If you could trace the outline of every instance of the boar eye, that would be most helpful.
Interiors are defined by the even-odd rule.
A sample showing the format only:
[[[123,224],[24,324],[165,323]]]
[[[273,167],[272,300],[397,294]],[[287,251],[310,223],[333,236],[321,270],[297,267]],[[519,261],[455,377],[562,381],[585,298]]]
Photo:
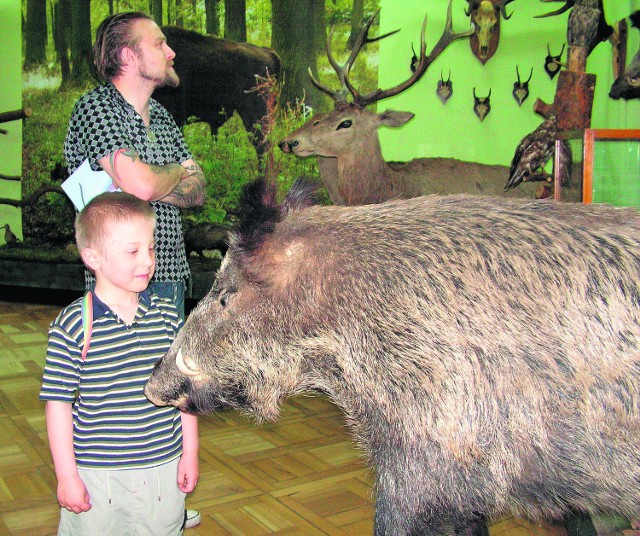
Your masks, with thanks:
[[[220,296],[219,301],[219,302],[222,307],[226,307],[227,303],[227,297],[223,295],[224,296]]]

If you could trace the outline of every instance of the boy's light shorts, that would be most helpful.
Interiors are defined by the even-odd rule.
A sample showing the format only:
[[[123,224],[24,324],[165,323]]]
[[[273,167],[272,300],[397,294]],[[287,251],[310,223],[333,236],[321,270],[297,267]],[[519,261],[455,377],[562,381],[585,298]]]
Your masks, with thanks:
[[[177,473],[178,459],[159,466],[145,469],[115,470],[111,471],[79,468],[79,474],[88,490],[92,507],[89,511],[77,514],[62,508],[58,536],[174,536],[182,534],[182,526],[184,522],[185,494],[177,487]]]

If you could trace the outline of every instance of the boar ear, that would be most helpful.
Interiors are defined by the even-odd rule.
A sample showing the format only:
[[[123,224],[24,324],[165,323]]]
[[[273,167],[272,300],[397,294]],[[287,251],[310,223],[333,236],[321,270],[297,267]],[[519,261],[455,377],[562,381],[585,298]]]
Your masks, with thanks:
[[[239,220],[234,233],[237,246],[244,251],[251,252],[256,251],[264,240],[264,235],[272,232],[276,224],[281,218],[280,210],[276,201],[276,189],[262,178],[245,185],[240,201]]]
[[[311,206],[320,204],[319,190],[321,185],[316,180],[306,177],[299,177],[292,186],[286,196],[282,206],[282,216]]]
[[[288,193],[282,205],[278,205],[276,198],[276,187],[269,184],[262,178],[245,185],[240,202],[239,222],[233,234],[235,243],[241,250],[250,253],[256,252],[264,241],[265,235],[271,233],[278,222],[288,214],[319,203],[319,192],[320,184],[312,179],[301,177],[294,184]]]

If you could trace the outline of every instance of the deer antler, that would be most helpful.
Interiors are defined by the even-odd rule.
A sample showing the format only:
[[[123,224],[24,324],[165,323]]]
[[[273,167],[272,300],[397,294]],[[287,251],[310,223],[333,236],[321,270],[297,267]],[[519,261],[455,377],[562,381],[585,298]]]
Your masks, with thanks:
[[[534,18],[542,18],[559,15],[563,13],[572,8],[575,4],[575,0],[542,0],[543,2],[560,1],[565,1],[565,5],[559,9],[552,12],[541,15],[534,16]]]
[[[523,83],[521,81],[518,67],[516,64],[516,70],[517,74],[518,84],[523,84],[525,85],[529,83],[532,78],[533,72],[533,66],[531,69],[530,75],[528,79]]]
[[[384,90],[379,89],[362,96],[354,94],[354,102],[362,107],[365,107],[370,104],[389,97],[394,96],[404,91],[416,83],[440,54],[445,50],[448,45],[457,39],[471,36],[475,30],[473,26],[464,32],[454,33],[452,27],[452,0],[449,0],[445,28],[439,40],[428,55],[426,53],[426,46],[425,35],[427,20],[426,14],[422,25],[420,41],[420,56],[414,73],[405,81],[391,88]]]
[[[515,0],[502,0],[502,2],[500,2],[500,10],[504,19],[509,20],[513,14],[513,12],[511,15],[507,16],[506,10],[506,6],[510,3],[514,1]]]
[[[358,91],[349,83],[348,76],[352,66],[357,56],[361,49],[365,44],[375,42],[398,32],[399,30],[392,31],[374,38],[369,38],[368,33],[374,21],[380,10],[378,9],[366,23],[358,35],[348,58],[343,66],[339,65],[331,53],[331,41],[333,33],[333,26],[331,29],[325,44],[325,48],[328,60],[330,64],[337,73],[341,86],[339,90],[333,91],[319,83],[313,75],[311,69],[308,70],[312,83],[319,89],[331,97],[336,102],[347,102],[347,94],[350,93],[355,97]]]
[[[474,33],[474,26],[463,32],[455,33],[452,29],[452,0],[449,0],[445,28],[441,37],[428,55],[426,53],[426,42],[425,38],[427,19],[426,14],[422,24],[420,40],[420,52],[416,69],[406,81],[386,90],[378,89],[363,96],[349,81],[349,74],[352,66],[357,56],[364,44],[376,41],[398,32],[399,29],[374,38],[368,38],[368,32],[379,11],[374,14],[365,25],[358,36],[351,53],[345,64],[341,67],[337,64],[330,51],[330,39],[328,39],[326,47],[328,60],[338,75],[341,85],[339,90],[333,91],[322,85],[314,78],[309,68],[309,74],[314,85],[333,99],[336,104],[347,101],[348,91],[353,97],[353,102],[363,108],[370,104],[382,99],[396,95],[409,88],[418,81],[428,68],[450,43],[459,38],[468,37]]]

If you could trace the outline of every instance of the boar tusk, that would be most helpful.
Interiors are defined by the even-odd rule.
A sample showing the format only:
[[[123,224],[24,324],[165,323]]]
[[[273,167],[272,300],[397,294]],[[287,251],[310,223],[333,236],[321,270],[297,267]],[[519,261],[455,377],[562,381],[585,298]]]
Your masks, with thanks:
[[[201,372],[195,367],[195,363],[187,356],[186,361],[182,354],[182,349],[180,349],[176,356],[176,365],[180,372],[187,376],[192,377],[198,376]]]

